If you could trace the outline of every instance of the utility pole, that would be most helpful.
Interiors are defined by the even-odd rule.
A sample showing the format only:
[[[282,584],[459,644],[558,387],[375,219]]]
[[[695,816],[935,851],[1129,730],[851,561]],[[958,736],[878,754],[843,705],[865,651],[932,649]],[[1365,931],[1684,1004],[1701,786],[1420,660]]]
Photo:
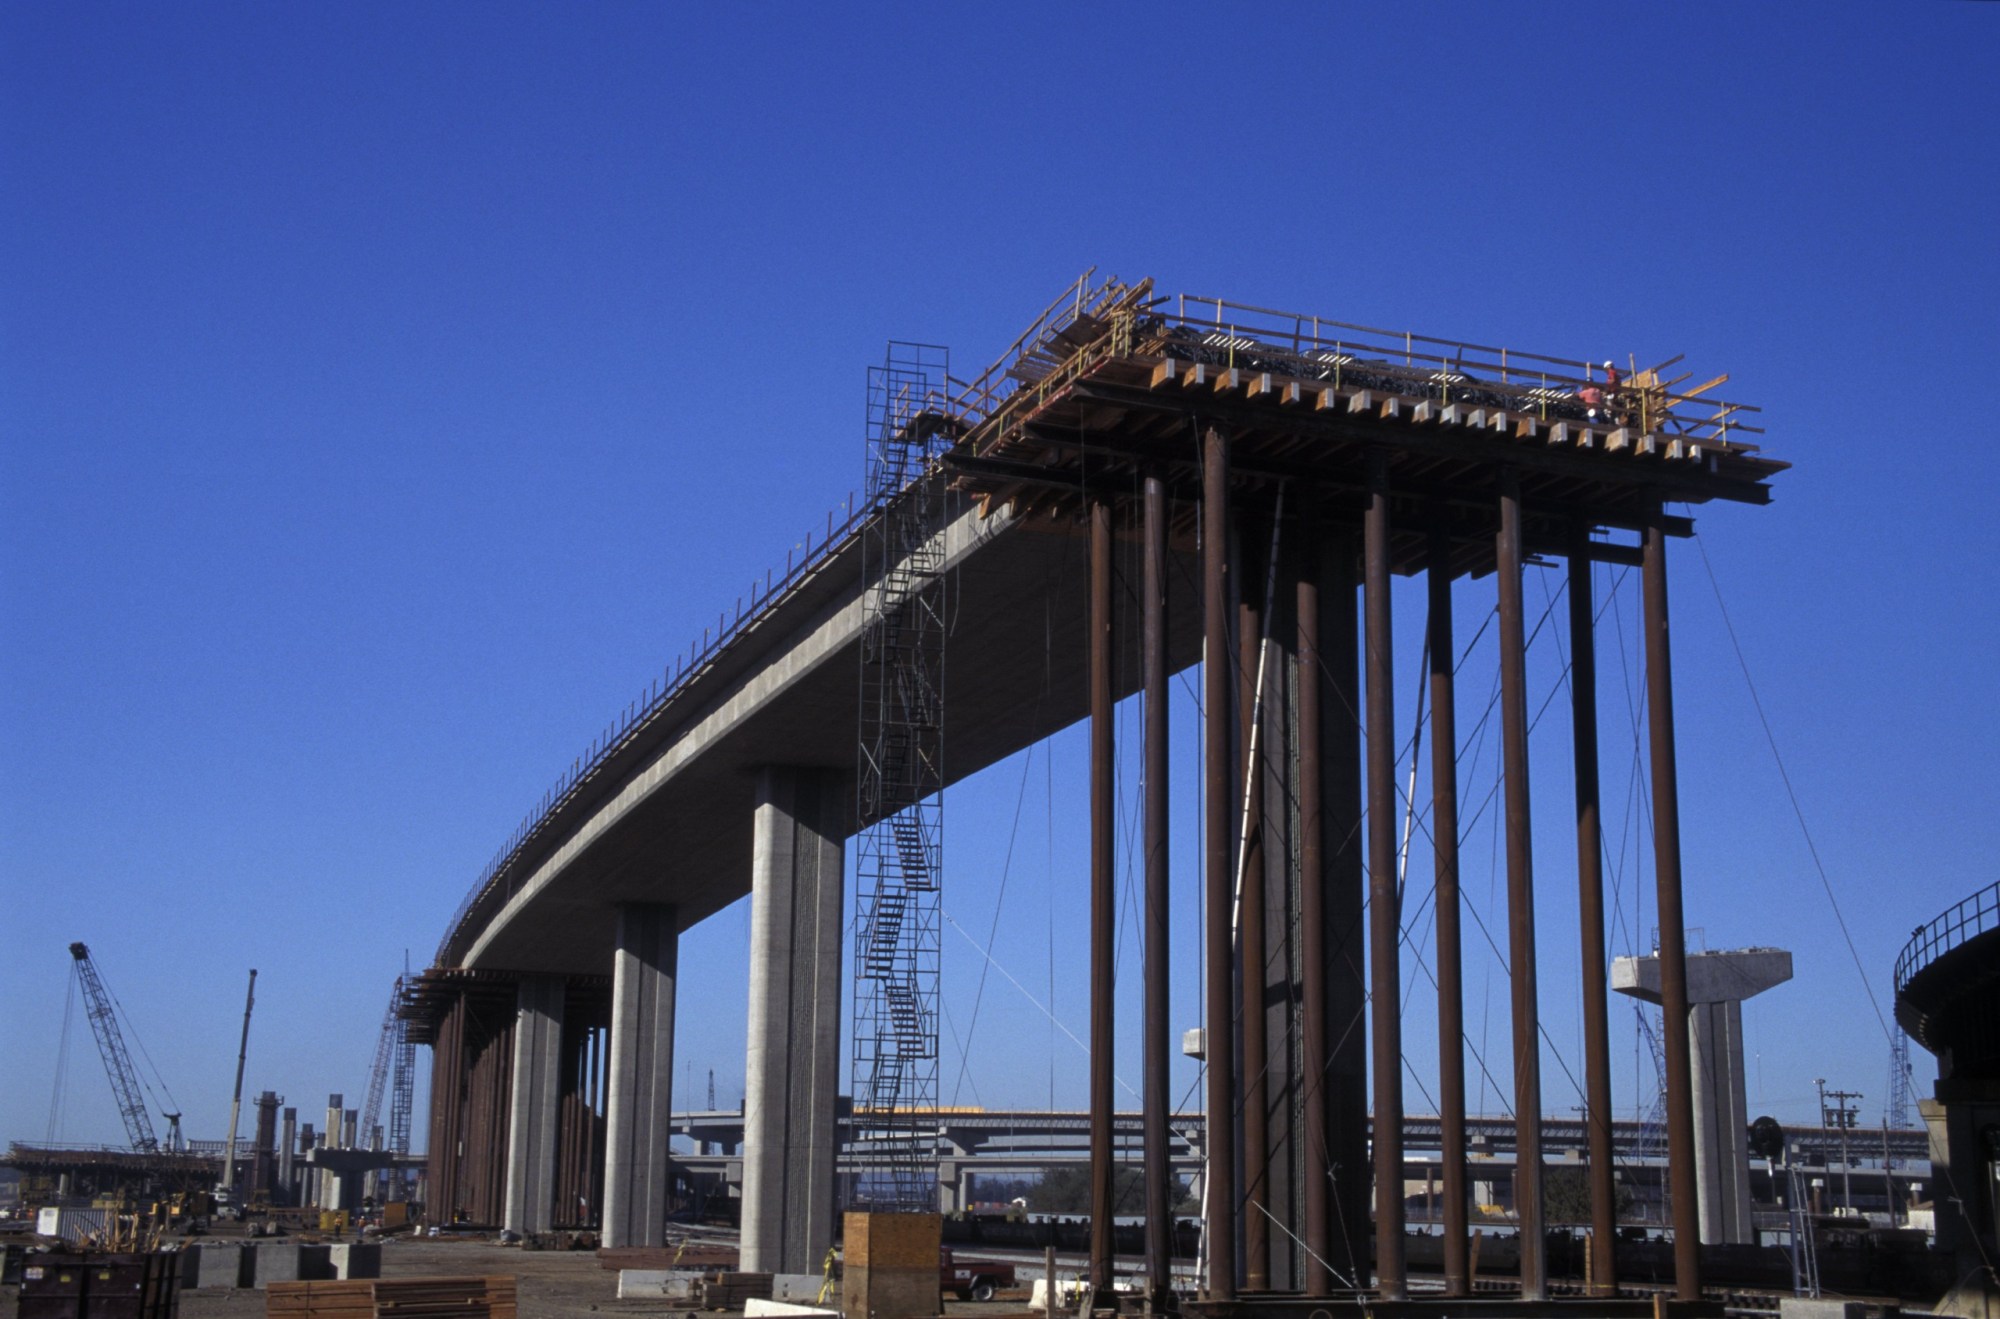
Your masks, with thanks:
[[[1824,1078],[1818,1078],[1815,1083],[1819,1090],[1823,1128],[1837,1128],[1841,1136],[1841,1157],[1843,1178],[1842,1207],[1844,1213],[1852,1213],[1851,1159],[1849,1149],[1850,1133],[1854,1128],[1858,1114],[1858,1101],[1863,1097],[1862,1093],[1841,1090],[1827,1091]]]

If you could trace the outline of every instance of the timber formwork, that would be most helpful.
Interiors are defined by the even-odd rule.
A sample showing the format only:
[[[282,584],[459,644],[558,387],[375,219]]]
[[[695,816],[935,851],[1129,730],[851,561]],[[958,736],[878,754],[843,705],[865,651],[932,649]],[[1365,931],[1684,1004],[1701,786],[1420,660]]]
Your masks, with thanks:
[[[1709,397],[1724,376],[1693,387],[1663,365],[1622,369],[1189,297],[1087,277],[1058,299],[983,376],[934,405],[942,422],[964,432],[936,468],[960,492],[1050,532],[1088,536],[1093,579],[1089,659],[1095,696],[1117,651],[1113,591],[1096,589],[1117,538],[1144,546],[1137,626],[1150,650],[1165,612],[1167,547],[1199,559],[1204,648],[1207,1172],[1203,1308],[1311,1312],[1340,1296],[1384,1314],[1409,1305],[1399,1120],[1368,1144],[1368,1112],[1401,1114],[1404,1055],[1435,1047],[1444,1091],[1445,1295],[1456,1309],[1485,1306],[1469,1297],[1456,829],[1437,847],[1439,1044],[1402,1035],[1391,578],[1426,574],[1434,652],[1426,694],[1445,729],[1454,712],[1449,615],[1454,581],[1493,576],[1497,595],[1519,1212],[1523,1255],[1513,1313],[1553,1307],[1542,1240],[1539,1024],[1522,572],[1532,555],[1565,556],[1573,591],[1576,842],[1584,967],[1593,1207],[1591,1312],[1617,1307],[1601,913],[1589,568],[1600,561],[1642,568],[1658,909],[1669,1021],[1686,1017],[1664,544],[1693,528],[1669,503],[1768,502],[1768,480],[1787,465],[1759,454],[1753,409]],[[1670,1031],[1666,1065],[1677,1306],[1700,1305],[1687,1037]],[[1165,957],[1164,802],[1147,800],[1144,825],[1148,983]],[[1146,995],[1147,1103],[1163,1101],[1167,1033],[1164,994]],[[1146,764],[1157,772],[1166,734],[1158,661],[1147,658]],[[1433,737],[1432,800],[1448,822],[1457,803],[1450,734]],[[1093,784],[1112,759],[1109,701],[1092,699]],[[1093,888],[1107,891],[1114,865],[1107,820],[1094,820]],[[1093,1048],[1109,1051],[1110,984],[1093,975]],[[1109,1218],[1108,1141],[1093,1141],[1094,1214]],[[1147,1278],[1156,1301],[1167,1301],[1163,1225],[1154,1225]],[[1163,1217],[1164,1141],[1147,1142],[1151,1214]],[[1091,1275],[1100,1287],[1110,1278],[1109,1233],[1093,1235]],[[1094,925],[1116,920],[1110,901],[1092,901]],[[1112,807],[1093,789],[1094,816]]]

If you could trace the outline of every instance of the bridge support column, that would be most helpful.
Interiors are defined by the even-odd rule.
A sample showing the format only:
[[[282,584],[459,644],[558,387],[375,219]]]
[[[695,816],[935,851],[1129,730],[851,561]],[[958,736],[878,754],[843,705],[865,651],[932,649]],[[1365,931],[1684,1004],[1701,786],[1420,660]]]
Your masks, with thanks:
[[[1540,1027],[1534,915],[1524,618],[1522,594],[1522,509],[1517,474],[1503,471],[1496,547],[1506,853],[1516,1135],[1516,1209],[1519,1223],[1521,1298],[1539,1302],[1547,1298],[1541,1141]]]
[[[1397,879],[1396,735],[1392,701],[1393,664],[1391,592],[1390,490],[1386,455],[1377,454],[1371,460],[1367,509],[1364,520],[1364,619],[1369,953],[1374,1107],[1370,1142],[1373,1156],[1376,1237],[1375,1260],[1379,1293],[1387,1301],[1407,1300],[1403,1187],[1400,914]]]
[[[1432,787],[1437,1000],[1439,1047],[1439,1095],[1443,1197],[1443,1254],[1446,1296],[1457,1298],[1470,1296],[1470,1233],[1466,1181],[1467,1177],[1463,1005],[1455,673],[1456,650],[1452,624],[1452,549],[1447,509],[1433,509],[1427,552],[1429,687],[1431,703]]]
[[[827,771],[767,767],[760,776],[754,826],[741,1267],[748,1272],[817,1272],[834,1234],[835,1107],[840,1067],[840,986],[843,872],[842,832],[849,814],[844,776]]]
[[[1203,870],[1205,950],[1204,979],[1205,1023],[1203,1045],[1207,1067],[1207,1117],[1203,1199],[1208,1252],[1207,1300],[1233,1301],[1237,1294],[1236,1093],[1233,904],[1231,779],[1233,686],[1229,656],[1229,609],[1232,593],[1227,550],[1230,534],[1227,443],[1212,427],[1203,434],[1202,555],[1204,780],[1203,803],[1205,829]]]
[[[606,1246],[652,1246],[662,1244],[668,1187],[673,1029],[677,964],[678,916],[674,906],[658,904],[629,904],[619,908],[614,959],[609,1080],[607,1085],[606,1162],[603,1228]]]
[[[517,987],[517,1011],[511,1087],[503,1227],[525,1235],[551,1230],[563,1016],[566,978],[558,975],[523,976]]]
[[[1695,1164],[1692,1068],[1687,1038],[1679,1025],[1688,1018],[1689,1004],[1679,832],[1677,761],[1675,756],[1664,523],[1657,519],[1645,529],[1642,545],[1642,599],[1650,763],[1652,784],[1661,995],[1667,1029],[1665,1035],[1669,1195],[1672,1203],[1677,1300],[1699,1300],[1702,1286],[1698,1188]]]

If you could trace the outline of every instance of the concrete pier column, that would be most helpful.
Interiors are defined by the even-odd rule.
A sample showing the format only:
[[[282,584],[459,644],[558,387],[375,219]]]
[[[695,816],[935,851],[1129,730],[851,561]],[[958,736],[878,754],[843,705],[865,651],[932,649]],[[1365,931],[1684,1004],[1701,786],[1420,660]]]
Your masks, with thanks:
[[[817,1272],[834,1235],[835,1110],[840,1068],[840,988],[844,827],[850,812],[844,775],[824,770],[772,767],[761,771],[754,821],[741,1259],[745,1272]]]
[[[297,1164],[299,1181],[295,1203],[304,1206],[317,1207],[319,1200],[319,1170],[303,1160],[317,1144],[317,1135],[313,1123],[304,1123],[299,1133],[298,1158]]]
[[[677,966],[678,916],[674,906],[659,904],[625,904],[618,911],[614,962],[606,1125],[606,1164],[603,1227],[605,1246],[653,1246],[662,1244],[668,1191],[673,1028]]]
[[[518,981],[516,1027],[512,1069],[503,1227],[525,1235],[551,1231],[563,1019],[566,978],[559,975],[526,975]]]
[[[1741,1002],[1792,978],[1792,955],[1786,950],[1758,948],[1690,954],[1685,959],[1685,992],[1689,1006],[1684,1036],[1691,1057],[1693,1089],[1694,1169],[1698,1195],[1699,1239],[1705,1244],[1750,1244],[1756,1241],[1749,1187],[1748,1123]],[[1612,988],[1648,1002],[1664,1005],[1662,957],[1619,957],[1612,966]]]
[[[340,1148],[344,1114],[344,1094],[329,1094],[325,1118],[326,1124],[320,1136],[319,1145],[324,1148]],[[322,1211],[336,1211],[341,1208],[344,1192],[339,1174],[331,1168],[323,1168],[318,1173],[316,1203]]]
[[[967,1209],[967,1177],[963,1164],[954,1159],[942,1159],[938,1163],[941,1207],[942,1212],[947,1215],[959,1213]]]
[[[297,1142],[297,1107],[287,1107],[282,1110],[282,1127],[278,1157],[278,1190],[273,1202],[288,1206],[298,1202],[294,1171]]]

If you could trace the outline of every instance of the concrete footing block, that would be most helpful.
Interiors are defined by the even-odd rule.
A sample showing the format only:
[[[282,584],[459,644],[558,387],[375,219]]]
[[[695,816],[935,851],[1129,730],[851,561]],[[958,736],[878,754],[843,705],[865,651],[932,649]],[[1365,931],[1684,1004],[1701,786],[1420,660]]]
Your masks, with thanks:
[[[239,1242],[209,1243],[184,1251],[181,1263],[181,1286],[185,1289],[235,1289],[246,1285],[246,1271],[249,1266],[248,1256],[254,1248]]]
[[[329,1246],[292,1243],[267,1243],[256,1248],[252,1253],[254,1260],[254,1287],[263,1289],[273,1282],[333,1280],[334,1276]]]
[[[379,1242],[331,1244],[328,1248],[332,1276],[338,1280],[379,1278],[381,1274],[382,1246]]]

